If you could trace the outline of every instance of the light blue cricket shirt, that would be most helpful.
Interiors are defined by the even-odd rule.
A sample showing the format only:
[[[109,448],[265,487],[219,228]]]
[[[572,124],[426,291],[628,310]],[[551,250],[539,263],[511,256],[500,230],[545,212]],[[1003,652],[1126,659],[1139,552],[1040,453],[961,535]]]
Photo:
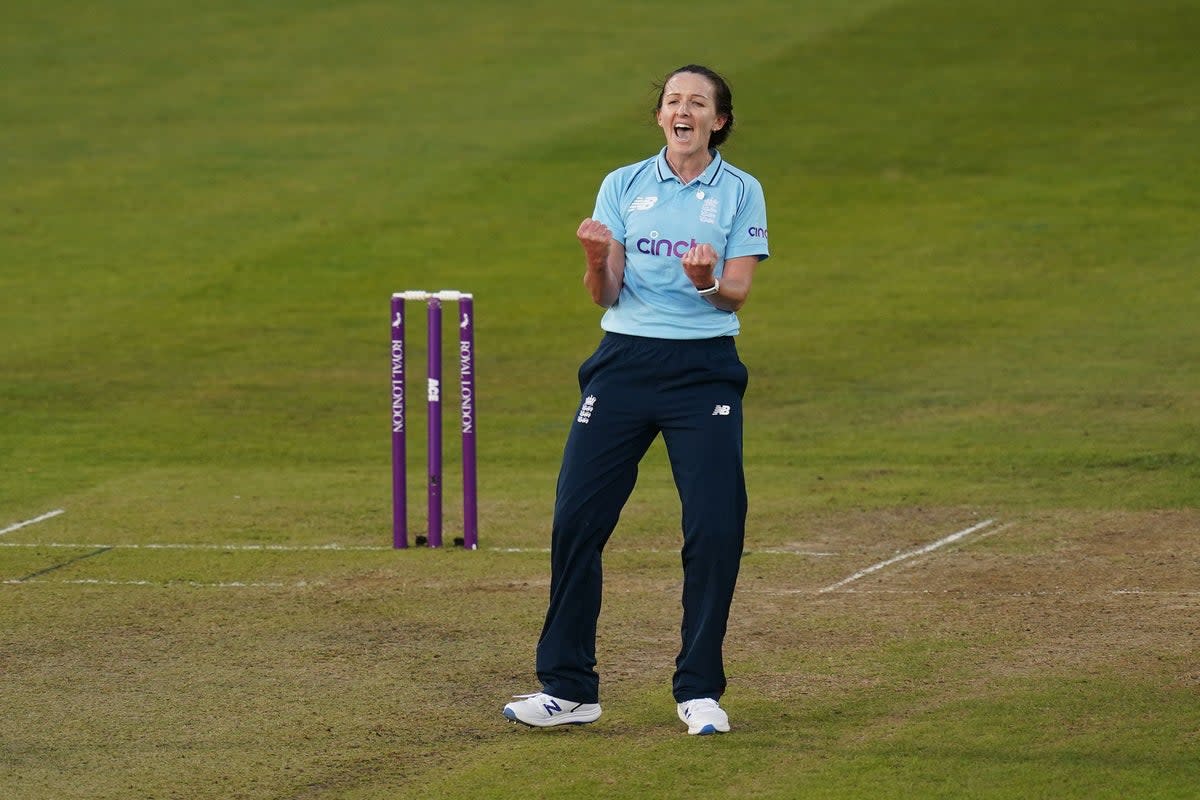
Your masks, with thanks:
[[[751,175],[725,162],[718,151],[712,150],[713,161],[699,177],[685,186],[666,163],[665,146],[656,156],[612,171],[601,184],[593,216],[609,228],[615,241],[624,244],[626,256],[624,280],[617,302],[604,313],[600,327],[609,332],[668,339],[700,339],[738,334],[741,325],[735,313],[717,309],[699,294],[683,272],[681,258],[692,246],[707,242],[719,254],[714,275],[721,277],[726,259],[757,254],[761,261],[769,256],[765,202],[761,184]]]

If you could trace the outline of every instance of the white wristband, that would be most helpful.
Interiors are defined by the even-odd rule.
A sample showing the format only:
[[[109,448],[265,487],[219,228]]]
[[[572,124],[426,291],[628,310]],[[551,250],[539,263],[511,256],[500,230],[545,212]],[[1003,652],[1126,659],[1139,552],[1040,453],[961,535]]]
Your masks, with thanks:
[[[718,293],[720,289],[720,285],[719,280],[714,277],[714,282],[713,286],[703,289],[698,289],[697,292],[700,296],[710,296]]]

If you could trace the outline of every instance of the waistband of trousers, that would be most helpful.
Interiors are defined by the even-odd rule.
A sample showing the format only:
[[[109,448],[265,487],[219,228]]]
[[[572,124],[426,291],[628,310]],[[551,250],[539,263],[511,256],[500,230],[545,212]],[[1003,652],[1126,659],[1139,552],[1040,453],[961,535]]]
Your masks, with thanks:
[[[602,340],[612,345],[645,351],[678,352],[725,351],[735,346],[735,336],[723,336],[694,339],[672,339],[640,336],[606,331]]]

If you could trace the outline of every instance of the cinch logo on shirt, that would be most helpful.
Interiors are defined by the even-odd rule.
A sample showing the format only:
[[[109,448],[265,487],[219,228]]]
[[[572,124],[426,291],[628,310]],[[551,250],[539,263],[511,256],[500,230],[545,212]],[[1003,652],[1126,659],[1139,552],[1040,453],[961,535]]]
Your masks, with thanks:
[[[753,226],[747,229],[748,236],[765,239],[768,238],[767,228],[762,227],[755,227]]]
[[[698,244],[695,240],[672,240],[668,238],[659,239],[657,231],[652,231],[650,237],[638,239],[636,245],[638,252],[648,255],[681,257]]]

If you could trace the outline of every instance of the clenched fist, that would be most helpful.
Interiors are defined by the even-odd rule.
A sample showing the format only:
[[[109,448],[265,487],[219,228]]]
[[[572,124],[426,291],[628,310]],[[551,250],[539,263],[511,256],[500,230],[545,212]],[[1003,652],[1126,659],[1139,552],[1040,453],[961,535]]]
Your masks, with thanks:
[[[681,259],[681,263],[686,275],[697,289],[705,289],[711,287],[715,283],[714,271],[718,258],[715,250],[709,243],[701,243],[690,249]]]
[[[612,240],[612,234],[608,227],[597,220],[588,218],[582,221],[577,232],[577,236],[585,252],[589,265],[600,266],[606,263]]]

